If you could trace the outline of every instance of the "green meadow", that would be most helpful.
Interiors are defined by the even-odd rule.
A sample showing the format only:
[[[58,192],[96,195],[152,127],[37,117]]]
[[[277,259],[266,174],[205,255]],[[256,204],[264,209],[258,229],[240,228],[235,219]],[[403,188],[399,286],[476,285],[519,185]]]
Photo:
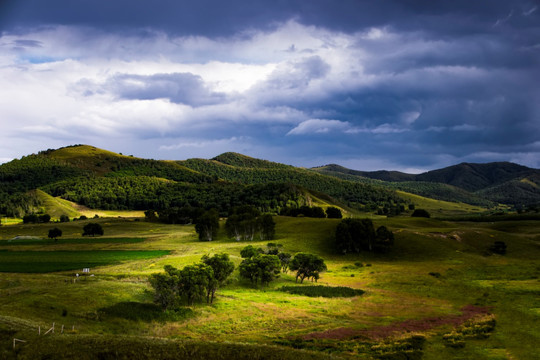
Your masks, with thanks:
[[[395,245],[388,254],[365,253],[342,255],[335,252],[333,244],[334,232],[339,220],[327,219],[276,217],[276,242],[288,253],[309,252],[322,256],[328,267],[317,283],[296,284],[293,272],[284,273],[268,286],[255,286],[241,279],[237,268],[224,288],[218,289],[216,301],[210,305],[201,303],[163,312],[153,301],[153,291],[147,280],[150,274],[162,271],[165,265],[180,267],[198,262],[204,254],[227,252],[238,267],[241,249],[248,244],[265,248],[268,241],[239,242],[227,238],[222,226],[216,242],[199,242],[192,225],[170,225],[146,222],[141,218],[112,217],[52,224],[12,224],[0,226],[0,358],[11,359],[179,358],[300,359],[539,359],[540,327],[540,220],[478,222],[402,217],[372,219],[376,226],[386,225],[395,235]],[[82,227],[90,221],[101,223],[105,237],[82,238]],[[495,240],[507,243],[507,255],[490,254],[488,248]],[[58,226],[64,233],[57,241],[47,239],[48,230]],[[92,276],[73,276],[90,266]],[[54,324],[55,331],[44,334]]]

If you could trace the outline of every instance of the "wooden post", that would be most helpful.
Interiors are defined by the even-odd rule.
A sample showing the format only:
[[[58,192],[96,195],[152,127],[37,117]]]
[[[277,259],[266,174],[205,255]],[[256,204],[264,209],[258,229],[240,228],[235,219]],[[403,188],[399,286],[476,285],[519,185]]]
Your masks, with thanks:
[[[19,339],[14,338],[13,341],[13,349],[15,349],[16,344],[17,340],[19,342],[26,342],[26,341]]]
[[[41,333],[41,329],[39,325],[38,327],[38,335],[42,334]]]
[[[64,331],[64,325],[62,325],[61,331],[62,335]]]

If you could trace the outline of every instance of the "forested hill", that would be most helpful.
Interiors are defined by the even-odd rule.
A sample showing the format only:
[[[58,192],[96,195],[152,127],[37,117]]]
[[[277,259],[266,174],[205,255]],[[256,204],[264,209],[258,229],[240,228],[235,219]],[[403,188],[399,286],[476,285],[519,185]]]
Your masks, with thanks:
[[[420,174],[410,174],[394,171],[379,171],[369,172],[352,170],[333,164],[311,169],[317,172],[354,181],[366,182],[366,179],[385,181],[390,187],[437,199],[451,201],[459,201],[481,205],[488,205],[488,202],[495,203],[502,203],[514,205],[540,204],[540,170],[508,162],[494,162],[484,164],[464,163]]]
[[[139,210],[189,206],[209,208],[214,207],[225,215],[231,206],[246,204],[254,205],[265,211],[277,212],[284,207],[309,205],[314,196],[331,204],[347,205],[359,209],[373,209],[398,205],[403,202],[394,190],[378,186],[343,180],[290,166],[252,158],[237,153],[225,153],[211,160],[192,159],[185,161],[159,161],[118,154],[86,145],[76,145],[54,150],[50,149],[0,165],[0,214],[20,217],[25,214],[39,211],[39,201],[32,190],[39,189],[49,194],[93,208],[108,209],[134,209]]]
[[[369,181],[363,182],[349,181],[322,174],[309,170],[263,160],[259,160],[235,153],[226,153],[210,160],[200,159],[190,159],[177,162],[181,165],[196,171],[230,182],[247,184],[290,183],[328,195],[352,207],[373,209],[380,205],[398,204],[402,201],[393,190],[380,184],[375,184]]]

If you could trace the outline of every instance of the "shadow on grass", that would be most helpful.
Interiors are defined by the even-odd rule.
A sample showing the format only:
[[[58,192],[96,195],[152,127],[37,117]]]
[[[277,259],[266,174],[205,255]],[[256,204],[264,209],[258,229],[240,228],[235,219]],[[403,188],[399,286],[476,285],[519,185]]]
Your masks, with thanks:
[[[163,311],[162,308],[155,304],[150,303],[132,302],[120,302],[108,307],[102,308],[99,311],[106,317],[112,317],[125,319],[133,321],[141,321],[145,322],[158,321],[162,322],[171,321],[177,321],[189,318],[194,315],[194,311],[189,308],[180,308],[173,310],[169,310]]]

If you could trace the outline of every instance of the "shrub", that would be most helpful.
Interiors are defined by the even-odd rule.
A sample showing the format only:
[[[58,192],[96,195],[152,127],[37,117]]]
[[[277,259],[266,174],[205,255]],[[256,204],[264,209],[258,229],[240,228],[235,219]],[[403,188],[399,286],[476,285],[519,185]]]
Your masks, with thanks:
[[[419,217],[430,218],[430,216],[429,212],[423,209],[417,209],[412,213],[411,217]]]
[[[328,298],[337,297],[352,297],[361,295],[365,293],[365,291],[358,289],[354,289],[349,287],[339,286],[336,287],[319,285],[311,285],[307,286],[284,286],[278,289],[281,291],[297,295],[302,295],[310,297],[324,297]]]
[[[501,255],[505,255],[507,250],[507,245],[502,241],[495,241],[489,248],[489,250],[493,253],[499,254]]]
[[[104,231],[101,225],[97,223],[87,223],[83,228],[83,236],[88,236],[103,235]]]

